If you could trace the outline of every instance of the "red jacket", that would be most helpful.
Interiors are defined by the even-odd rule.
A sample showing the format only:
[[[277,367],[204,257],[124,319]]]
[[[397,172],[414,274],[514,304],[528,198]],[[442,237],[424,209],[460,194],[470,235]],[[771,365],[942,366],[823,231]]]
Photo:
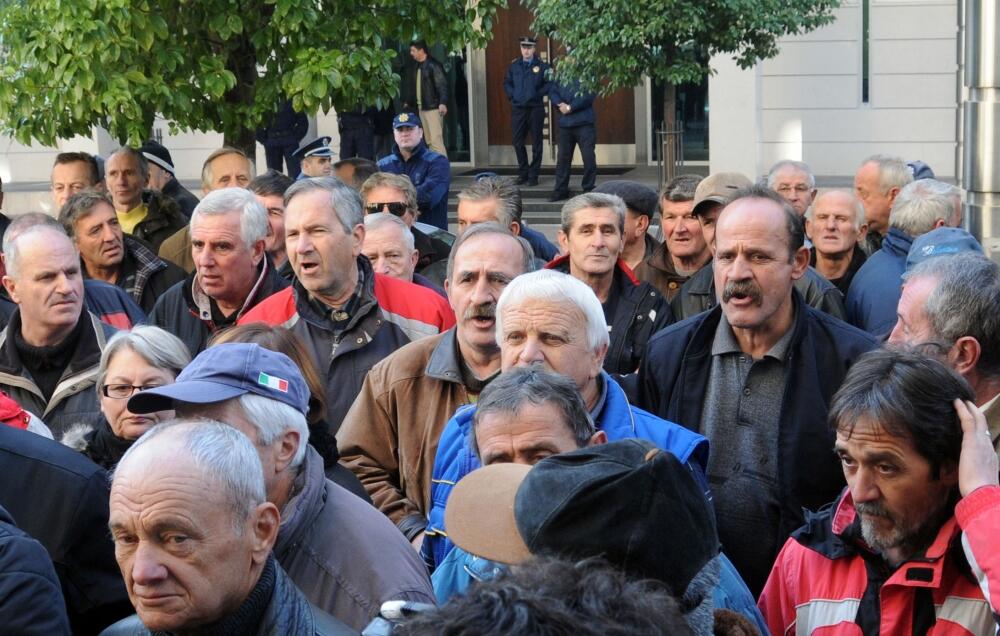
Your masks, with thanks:
[[[922,556],[909,560],[894,571],[879,556],[868,550],[860,536],[858,519],[848,490],[834,505],[807,516],[806,524],[787,541],[777,559],[758,603],[773,636],[804,634],[828,636],[874,634],[978,635],[997,634],[996,608],[1000,607],[1000,553],[993,542],[1000,531],[1000,486],[979,489],[958,503],[954,516],[943,525],[933,543]]]

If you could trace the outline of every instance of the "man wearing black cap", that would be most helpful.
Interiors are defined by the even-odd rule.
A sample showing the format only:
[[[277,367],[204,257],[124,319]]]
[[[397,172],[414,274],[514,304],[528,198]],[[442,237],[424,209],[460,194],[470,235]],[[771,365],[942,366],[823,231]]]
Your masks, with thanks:
[[[332,158],[333,152],[329,145],[332,137],[322,136],[300,147],[292,153],[293,157],[299,160],[301,171],[296,180],[314,177],[324,177],[333,175]]]
[[[417,201],[420,212],[421,221],[446,230],[448,229],[447,217],[448,193],[451,181],[450,164],[447,157],[433,150],[425,143],[421,120],[413,112],[402,112],[393,119],[395,145],[392,154],[379,160],[378,166],[381,171],[396,174],[402,174],[409,177],[417,191]]]
[[[536,56],[536,39],[532,37],[520,37],[520,47],[521,57],[511,62],[504,80],[504,90],[511,105],[513,145],[518,164],[518,174],[517,185],[537,185],[542,158],[542,134],[545,117],[544,98],[548,92],[548,78],[549,66]],[[525,136],[530,132],[532,142],[532,159],[529,165],[525,148]]]
[[[656,191],[648,186],[637,182],[621,180],[616,180],[603,183],[593,191],[618,196],[624,201],[626,208],[623,237],[624,241],[621,258],[632,271],[637,273],[637,269],[642,262],[652,254],[659,244],[648,232],[653,218],[657,213],[658,204]]]
[[[175,169],[168,149],[154,140],[149,140],[138,150],[148,162],[148,176],[147,189],[157,191],[169,197],[175,201],[188,218],[200,200],[195,195],[181,185],[175,177]]]

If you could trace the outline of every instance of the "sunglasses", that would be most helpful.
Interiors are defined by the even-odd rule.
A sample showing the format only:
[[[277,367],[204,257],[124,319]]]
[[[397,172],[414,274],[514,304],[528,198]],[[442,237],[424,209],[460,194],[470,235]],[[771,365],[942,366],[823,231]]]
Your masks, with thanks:
[[[409,209],[406,203],[400,202],[387,202],[385,203],[370,203],[365,206],[366,214],[372,214],[386,211],[398,217],[402,217]]]

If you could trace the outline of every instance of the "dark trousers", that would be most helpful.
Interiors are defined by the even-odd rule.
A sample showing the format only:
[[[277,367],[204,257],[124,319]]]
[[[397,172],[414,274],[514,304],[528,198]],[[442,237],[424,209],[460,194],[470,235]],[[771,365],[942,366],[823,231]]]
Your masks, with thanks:
[[[519,177],[534,181],[538,179],[542,158],[542,137],[545,115],[545,106],[522,107],[512,106],[512,121],[513,145],[518,164],[518,171]],[[532,142],[532,159],[529,167],[525,145],[525,137],[530,132]]]
[[[300,161],[291,154],[298,148],[298,142],[292,142],[288,143],[272,143],[264,144],[265,152],[265,157],[267,168],[282,172],[282,167],[283,160],[287,170],[286,174],[294,180],[300,172]]]
[[[581,186],[584,193],[594,189],[597,172],[595,151],[596,139],[596,130],[594,124],[586,124],[578,126],[565,128],[559,128],[558,149],[554,193],[565,193],[569,191],[570,169],[575,148],[579,146],[581,152],[584,168]]]
[[[340,130],[340,159],[344,159],[357,157],[374,160],[375,156],[374,143],[374,128],[367,126],[361,126],[352,128],[346,127]]]

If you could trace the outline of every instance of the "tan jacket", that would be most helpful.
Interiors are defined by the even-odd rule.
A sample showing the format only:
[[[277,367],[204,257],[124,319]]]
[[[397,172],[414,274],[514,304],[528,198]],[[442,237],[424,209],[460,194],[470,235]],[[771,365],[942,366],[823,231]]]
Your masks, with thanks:
[[[424,530],[430,504],[430,481],[439,438],[444,426],[459,406],[469,403],[468,391],[462,383],[455,332],[453,328],[445,332],[410,343],[379,362],[369,371],[359,395],[345,418],[337,436],[342,464],[350,468],[362,483],[376,507],[391,519],[410,540]]]

